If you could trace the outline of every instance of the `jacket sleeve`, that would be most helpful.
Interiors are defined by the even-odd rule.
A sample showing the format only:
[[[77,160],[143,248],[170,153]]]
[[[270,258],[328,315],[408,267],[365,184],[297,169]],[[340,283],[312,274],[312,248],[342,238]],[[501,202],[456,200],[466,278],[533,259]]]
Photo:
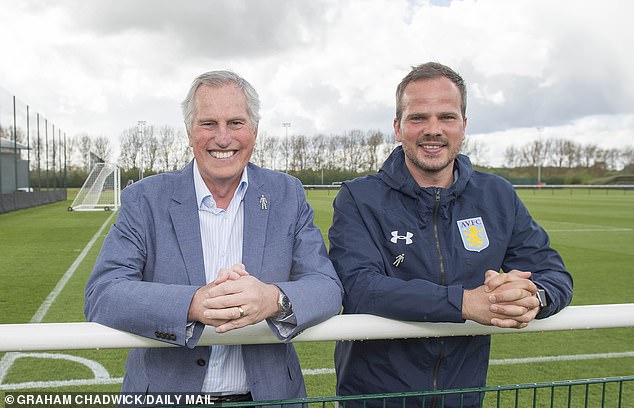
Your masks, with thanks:
[[[542,227],[537,224],[530,215],[527,209],[515,193],[515,220],[511,240],[507,249],[502,269],[507,272],[513,269],[532,272],[531,280],[539,287],[545,290],[548,298],[548,305],[541,310],[537,318],[545,318],[551,316],[570,304],[573,291],[573,280],[558,252],[551,247],[549,237]]]
[[[187,315],[192,298],[198,287],[192,286],[148,281],[146,266],[148,248],[147,231],[148,214],[144,214],[138,194],[139,189],[127,188],[122,193],[122,205],[116,221],[106,237],[91,275],[85,289],[85,299],[84,312],[87,320],[153,339],[180,345],[186,345]],[[187,342],[193,347],[202,332],[202,324],[194,328],[194,341]]]
[[[343,289],[327,253],[323,237],[319,228],[314,225],[314,212],[307,202],[304,189],[297,180],[293,188],[298,205],[297,218],[295,222],[290,275],[288,281],[275,283],[290,299],[297,326],[282,335],[278,327],[269,320],[269,325],[275,334],[282,340],[289,340],[308,327],[315,325],[339,313],[341,308]]]
[[[343,184],[334,202],[334,211],[332,227],[329,232],[330,248],[330,256],[344,287],[344,313],[366,313],[399,320],[439,322],[462,322],[462,301],[463,289],[461,285],[444,286],[422,279],[404,280],[390,275],[380,248],[372,238],[373,224],[371,219],[364,220],[352,193],[347,185]]]

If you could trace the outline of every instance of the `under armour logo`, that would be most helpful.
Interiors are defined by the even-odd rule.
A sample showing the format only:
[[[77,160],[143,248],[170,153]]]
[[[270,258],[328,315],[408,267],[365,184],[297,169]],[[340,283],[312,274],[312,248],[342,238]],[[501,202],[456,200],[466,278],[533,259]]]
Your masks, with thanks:
[[[397,243],[398,240],[401,239],[405,240],[406,245],[412,244],[413,240],[412,242],[413,233],[409,232],[406,232],[406,235],[402,236],[398,234],[398,231],[393,231],[391,232],[392,238],[389,240],[393,243]]]

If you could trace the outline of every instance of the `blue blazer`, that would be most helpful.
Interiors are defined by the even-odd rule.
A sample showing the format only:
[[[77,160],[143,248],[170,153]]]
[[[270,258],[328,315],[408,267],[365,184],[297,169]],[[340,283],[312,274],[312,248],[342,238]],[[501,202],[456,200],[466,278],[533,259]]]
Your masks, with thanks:
[[[128,356],[122,392],[200,392],[207,367],[209,347],[196,347],[204,326],[196,322],[193,338],[185,342],[188,309],[195,291],[206,284],[192,161],[183,170],[149,177],[124,189],[121,195],[122,205],[116,221],[107,235],[85,290],[85,314],[88,320],[128,332],[182,346],[177,348],[132,349]],[[249,273],[264,282],[277,284],[291,300],[298,325],[287,338],[283,338],[274,325],[269,322],[270,329],[281,339],[288,340],[303,330],[341,312],[342,288],[327,254],[321,232],[313,223],[313,211],[306,201],[304,190],[299,180],[285,174],[261,168],[249,163],[248,168],[249,185],[244,198],[244,228],[243,261]],[[292,343],[264,345],[243,345],[242,350],[247,378],[254,400],[298,398],[306,395],[298,358]],[[264,195],[269,207],[263,210],[259,199]]]

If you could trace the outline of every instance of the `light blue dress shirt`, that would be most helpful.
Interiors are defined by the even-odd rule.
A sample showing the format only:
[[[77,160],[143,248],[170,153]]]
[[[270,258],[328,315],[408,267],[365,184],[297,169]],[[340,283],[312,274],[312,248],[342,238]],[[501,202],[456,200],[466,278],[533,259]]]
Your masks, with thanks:
[[[193,168],[195,189],[197,200],[206,279],[207,284],[213,282],[220,268],[229,268],[235,264],[242,262],[243,228],[244,216],[243,199],[248,186],[248,179],[246,166],[242,174],[241,180],[227,209],[218,208],[214,199],[204,182],[195,161]],[[220,395],[243,394],[249,392],[242,354],[241,345],[215,345],[210,347],[210,356],[207,372],[203,383],[202,392]]]

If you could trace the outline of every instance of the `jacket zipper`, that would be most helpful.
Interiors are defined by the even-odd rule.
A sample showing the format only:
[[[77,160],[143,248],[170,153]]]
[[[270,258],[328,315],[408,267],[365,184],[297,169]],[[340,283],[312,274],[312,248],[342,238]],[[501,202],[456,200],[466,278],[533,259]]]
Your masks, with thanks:
[[[441,190],[436,187],[435,194],[435,203],[433,215],[433,224],[436,250],[439,262],[440,270],[440,284],[445,285],[445,271],[443,255],[441,251],[438,227],[438,219],[441,194]],[[441,363],[444,358],[444,340],[440,339],[439,342],[440,349],[438,358],[436,362],[433,374],[433,389],[435,392],[438,388],[438,377]]]

